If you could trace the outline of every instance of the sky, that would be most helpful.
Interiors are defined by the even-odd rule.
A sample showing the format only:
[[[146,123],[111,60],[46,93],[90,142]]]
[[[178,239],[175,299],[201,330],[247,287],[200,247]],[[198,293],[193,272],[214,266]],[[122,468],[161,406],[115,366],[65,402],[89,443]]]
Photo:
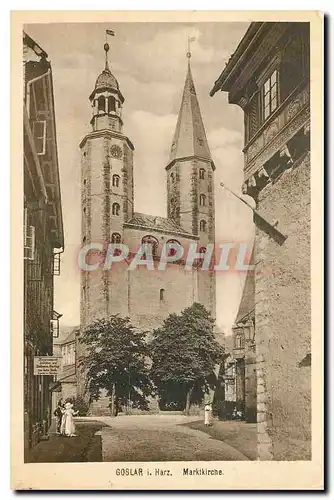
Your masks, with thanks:
[[[251,246],[254,232],[251,210],[218,184],[223,182],[240,195],[243,178],[243,112],[239,107],[228,103],[227,92],[218,92],[211,98],[208,93],[248,28],[248,23],[139,23],[76,23],[30,24],[25,26],[25,31],[47,52],[52,65],[55,101],[57,138],[65,238],[65,248],[61,262],[61,275],[55,278],[55,309],[62,314],[61,325],[79,325],[80,311],[80,275],[76,260],[81,238],[80,173],[80,156],[79,143],[90,130],[91,109],[89,99],[97,77],[104,67],[104,55],[105,29],[113,29],[117,35],[110,38],[109,64],[125,99],[123,109],[123,131],[134,144],[135,211],[166,217],[166,200],[165,171],[178,114],[187,70],[187,36],[197,38],[191,45],[191,67],[211,154],[216,166],[215,183],[216,242],[246,243]],[[228,334],[237,314],[246,272],[225,272],[217,276],[217,325]]]

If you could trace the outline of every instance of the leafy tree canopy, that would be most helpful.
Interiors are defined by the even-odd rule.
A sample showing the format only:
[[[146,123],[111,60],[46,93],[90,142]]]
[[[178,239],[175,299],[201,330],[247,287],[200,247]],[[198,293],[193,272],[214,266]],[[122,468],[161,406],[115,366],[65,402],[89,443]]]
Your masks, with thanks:
[[[80,362],[85,368],[87,380],[87,386],[91,399],[98,400],[101,390],[105,390],[111,399],[116,398],[116,405],[127,404],[128,400],[132,401],[132,406],[144,410],[148,409],[148,403],[147,396],[151,393],[152,387],[149,377],[149,372],[147,364],[148,347],[145,338],[146,334],[135,329],[131,324],[129,318],[123,318],[118,315],[113,315],[108,318],[98,319],[85,328],[80,341],[86,346],[85,353]]]
[[[151,376],[161,396],[173,386],[181,387],[187,392],[192,391],[195,387],[204,390],[214,387],[216,383],[215,366],[220,363],[224,354],[224,349],[216,340],[214,336],[214,320],[204,306],[198,303],[194,303],[179,314],[170,314],[161,327],[153,331],[153,339],[151,343],[151,355],[152,359]]]

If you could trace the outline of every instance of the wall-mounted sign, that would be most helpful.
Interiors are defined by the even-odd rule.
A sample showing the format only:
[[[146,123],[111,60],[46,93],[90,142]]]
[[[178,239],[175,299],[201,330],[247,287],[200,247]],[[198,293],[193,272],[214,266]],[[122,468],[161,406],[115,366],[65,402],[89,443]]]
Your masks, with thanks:
[[[35,356],[34,359],[34,375],[57,375],[60,364],[60,357],[46,356]]]

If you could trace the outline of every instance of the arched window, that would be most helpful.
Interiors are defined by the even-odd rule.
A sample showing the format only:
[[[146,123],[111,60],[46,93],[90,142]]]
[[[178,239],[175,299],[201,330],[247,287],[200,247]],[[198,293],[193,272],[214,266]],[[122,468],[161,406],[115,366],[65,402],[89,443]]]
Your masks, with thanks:
[[[205,232],[206,232],[206,222],[205,220],[201,220],[200,223],[200,231]]]
[[[200,168],[199,173],[199,177],[201,180],[205,179],[205,170],[204,168]]]
[[[174,183],[175,179],[175,177],[173,171],[170,175],[171,182]]]
[[[203,194],[201,194],[200,197],[200,206],[205,206],[206,204],[206,196]]]
[[[169,256],[171,256],[175,255],[177,251],[175,247],[174,249],[174,246],[177,245],[181,246],[180,242],[175,239],[171,239],[166,242],[167,250],[167,255]],[[168,247],[169,245],[173,245],[173,247],[169,248]]]
[[[121,242],[121,235],[118,233],[113,233],[111,237],[111,243],[116,244],[122,243]]]
[[[100,96],[98,99],[98,111],[101,111],[105,112],[105,98],[104,96]]]
[[[120,179],[119,175],[115,174],[114,174],[112,178],[112,183],[113,187],[119,187],[119,183]]]
[[[142,244],[145,245],[151,245],[152,249],[152,254],[153,256],[157,255],[159,242],[158,241],[156,238],[150,235],[149,235],[142,237]]]
[[[164,297],[164,294],[165,290],[164,289],[160,289],[160,301],[163,301]]]
[[[112,208],[112,215],[114,215],[119,216],[120,212],[120,205],[117,203],[113,203]]]
[[[206,247],[202,247],[204,246],[200,247],[199,252],[200,253],[204,254],[205,252],[206,254],[206,249],[207,251]]]
[[[111,96],[109,96],[108,99],[108,113],[117,111],[116,110],[116,102],[115,97]]]

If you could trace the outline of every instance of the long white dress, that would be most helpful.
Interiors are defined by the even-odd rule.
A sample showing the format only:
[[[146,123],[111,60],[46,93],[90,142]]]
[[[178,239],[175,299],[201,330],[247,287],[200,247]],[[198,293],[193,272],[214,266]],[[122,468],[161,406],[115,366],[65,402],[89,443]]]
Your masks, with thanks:
[[[204,422],[205,426],[209,426],[211,422],[211,411],[212,409],[211,405],[207,404],[204,409]]]
[[[75,434],[75,425],[73,416],[77,413],[71,408],[73,407],[66,407],[66,404],[65,407],[64,412],[62,418],[61,430],[61,434],[63,434],[67,436],[71,436]]]

